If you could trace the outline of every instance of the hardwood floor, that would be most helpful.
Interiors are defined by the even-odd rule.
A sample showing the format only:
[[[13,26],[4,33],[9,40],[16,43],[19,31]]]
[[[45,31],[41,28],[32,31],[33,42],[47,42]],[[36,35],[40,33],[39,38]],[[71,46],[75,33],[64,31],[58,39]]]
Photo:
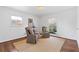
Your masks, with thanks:
[[[61,52],[79,52],[79,47],[78,49],[77,41],[76,40],[72,40],[66,39],[66,40],[61,49]]]
[[[23,38],[20,38],[8,41],[0,43],[0,52],[17,52],[18,51],[15,47],[13,43],[16,42],[24,40],[26,37],[21,37]]]
[[[61,52],[79,52],[79,47],[78,49],[77,41],[76,40],[66,39],[65,40],[65,41],[61,49]],[[21,38],[14,40],[8,42],[0,43],[0,52],[11,52],[18,51],[13,44],[14,43],[20,41],[25,40],[26,36],[25,38]],[[56,38],[60,38],[61,37],[56,37]],[[62,39],[63,38],[61,38],[61,39]]]
[[[76,40],[66,38],[58,36],[50,35],[57,38],[61,38],[66,40],[63,45],[61,49],[61,52],[79,52],[78,44]]]
[[[17,51],[17,50],[13,44],[12,42],[3,42],[5,43],[0,43],[0,52],[10,52]]]

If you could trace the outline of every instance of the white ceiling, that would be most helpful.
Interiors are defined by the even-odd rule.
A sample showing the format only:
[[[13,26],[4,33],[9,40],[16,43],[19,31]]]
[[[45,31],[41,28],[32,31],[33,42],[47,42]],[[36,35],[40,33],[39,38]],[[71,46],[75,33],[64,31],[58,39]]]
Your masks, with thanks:
[[[28,13],[30,13],[35,15],[39,15],[39,16],[47,14],[61,12],[59,11],[65,10],[73,7],[71,6],[42,6],[42,9],[41,10],[37,8],[40,8],[37,6],[7,6],[10,8],[14,9]]]

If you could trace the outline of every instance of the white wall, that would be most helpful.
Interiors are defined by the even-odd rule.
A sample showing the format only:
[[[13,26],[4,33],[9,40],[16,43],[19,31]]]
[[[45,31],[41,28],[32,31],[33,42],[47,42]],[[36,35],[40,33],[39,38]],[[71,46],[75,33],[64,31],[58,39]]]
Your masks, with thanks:
[[[69,9],[62,12],[57,15],[57,27],[58,35],[62,36],[67,38],[76,39],[76,11],[75,7],[70,9]]]
[[[25,13],[15,10],[5,7],[0,7],[0,41],[3,40],[11,39],[15,39],[20,37],[24,35],[25,33],[25,29],[24,28],[27,24],[27,22],[28,18],[32,16],[33,17],[35,21],[34,20],[35,25],[39,25],[37,23],[37,19],[39,19],[35,16]],[[23,26],[21,27],[12,27],[11,24],[11,16],[21,16],[23,19]]]
[[[57,31],[57,35],[67,38],[74,39],[76,39],[76,10],[74,6],[73,8],[72,8],[65,10],[61,11],[61,12],[49,15],[41,17],[41,19],[39,25],[41,23],[40,27],[41,26],[45,25],[48,26],[48,19],[52,17],[54,17],[56,19]]]
[[[79,46],[79,7],[75,7],[77,8],[77,27],[76,28],[77,32],[76,30],[77,36],[76,34],[77,38],[76,37],[78,44],[78,48]]]

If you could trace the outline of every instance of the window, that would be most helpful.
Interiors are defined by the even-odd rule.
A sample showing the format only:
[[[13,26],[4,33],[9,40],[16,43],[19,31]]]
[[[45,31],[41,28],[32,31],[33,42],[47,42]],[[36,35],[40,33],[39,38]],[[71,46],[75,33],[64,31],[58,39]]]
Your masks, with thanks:
[[[11,22],[12,26],[21,26],[22,24],[22,17],[16,16],[11,16]]]
[[[22,20],[22,17],[16,16],[11,16],[11,19],[14,20]]]
[[[56,26],[56,19],[52,17],[53,18],[49,18],[49,32],[55,34],[56,34],[57,31]]]
[[[49,24],[52,24],[56,23],[56,19],[52,17],[52,18],[49,19]]]

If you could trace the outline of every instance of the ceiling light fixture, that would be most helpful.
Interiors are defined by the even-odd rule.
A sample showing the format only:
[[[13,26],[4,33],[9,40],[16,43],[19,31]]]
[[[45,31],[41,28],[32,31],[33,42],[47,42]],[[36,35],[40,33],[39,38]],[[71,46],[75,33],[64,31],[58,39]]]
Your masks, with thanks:
[[[40,11],[44,10],[44,6],[37,6],[37,9]]]

